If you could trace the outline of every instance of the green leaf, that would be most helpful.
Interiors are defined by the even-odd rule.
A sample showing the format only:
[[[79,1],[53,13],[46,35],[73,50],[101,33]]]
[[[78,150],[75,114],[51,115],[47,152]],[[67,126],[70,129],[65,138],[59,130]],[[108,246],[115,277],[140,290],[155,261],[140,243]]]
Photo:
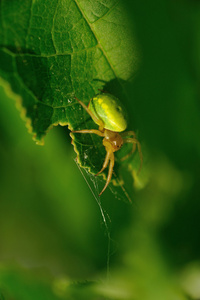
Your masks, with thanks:
[[[126,82],[131,79],[136,69],[136,51],[126,12],[123,7],[121,1],[112,0],[106,1],[76,0],[48,0],[44,1],[18,0],[8,1],[2,0],[0,8],[1,12],[0,31],[0,79],[5,89],[12,97],[16,98],[29,129],[37,143],[43,143],[43,138],[49,129],[56,125],[68,125],[70,129],[96,128],[93,121],[75,100],[75,96],[87,104],[92,97],[102,89],[114,94],[127,104],[126,93]],[[93,135],[76,134],[76,136],[72,135],[74,147],[79,157],[79,163],[83,166],[89,168],[92,173],[99,172],[105,157],[105,150],[102,144],[102,139]]]

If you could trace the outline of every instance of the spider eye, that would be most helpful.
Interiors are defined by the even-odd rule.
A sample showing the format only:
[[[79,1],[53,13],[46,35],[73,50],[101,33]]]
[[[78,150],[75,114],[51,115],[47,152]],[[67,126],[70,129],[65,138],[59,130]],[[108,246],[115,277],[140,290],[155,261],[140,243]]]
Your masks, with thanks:
[[[118,112],[121,112],[122,108],[119,106],[117,106],[116,109]]]

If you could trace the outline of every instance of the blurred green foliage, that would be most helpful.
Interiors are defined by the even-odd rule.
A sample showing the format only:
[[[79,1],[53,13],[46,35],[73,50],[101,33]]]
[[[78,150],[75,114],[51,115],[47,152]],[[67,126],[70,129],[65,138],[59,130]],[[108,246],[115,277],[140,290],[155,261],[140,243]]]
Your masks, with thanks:
[[[199,193],[200,145],[199,135],[200,125],[199,83],[200,73],[200,2],[192,0],[164,1],[131,1],[125,0],[125,4],[133,26],[134,36],[139,48],[140,58],[140,66],[131,84],[126,84],[130,110],[130,126],[139,130],[140,139],[146,146],[145,168],[149,174],[149,182],[146,187],[134,193],[133,205],[118,200],[108,190],[102,197],[102,205],[109,228],[107,232],[98,206],[74,161],[75,157],[67,129],[59,127],[52,129],[45,138],[45,146],[41,147],[34,144],[15,107],[14,101],[7,96],[1,87],[0,94],[0,170],[0,290],[5,300],[18,299],[129,299],[161,300],[200,299],[200,223],[199,219],[200,211]],[[110,262],[108,271],[108,257]]]

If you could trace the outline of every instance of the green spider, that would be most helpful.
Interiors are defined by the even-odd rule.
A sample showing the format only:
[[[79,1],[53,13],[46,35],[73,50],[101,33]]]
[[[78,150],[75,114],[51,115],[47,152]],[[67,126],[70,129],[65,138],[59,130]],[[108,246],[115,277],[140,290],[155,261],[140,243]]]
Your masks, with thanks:
[[[127,115],[125,110],[120,102],[118,98],[108,93],[100,93],[93,97],[90,101],[88,107],[81,101],[76,98],[77,102],[78,101],[91,117],[95,123],[99,126],[99,130],[93,129],[86,129],[82,130],[72,131],[74,133],[92,133],[97,135],[103,137],[103,144],[106,150],[106,155],[104,163],[102,168],[96,175],[96,176],[103,172],[105,168],[109,165],[108,176],[104,187],[99,196],[104,192],[111,180],[114,166],[115,158],[114,153],[120,149],[124,143],[132,143],[133,145],[132,151],[122,158],[123,161],[128,158],[136,149],[136,144],[137,146],[141,162],[139,167],[138,174],[140,171],[142,166],[143,158],[141,150],[141,146],[139,142],[136,138],[136,135],[134,131],[130,131],[124,132],[127,127]]]

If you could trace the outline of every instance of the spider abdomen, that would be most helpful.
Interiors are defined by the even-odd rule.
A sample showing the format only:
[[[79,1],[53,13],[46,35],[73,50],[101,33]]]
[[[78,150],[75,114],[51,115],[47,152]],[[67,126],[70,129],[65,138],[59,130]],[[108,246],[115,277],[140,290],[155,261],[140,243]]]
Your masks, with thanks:
[[[124,131],[127,127],[127,114],[125,109],[121,103],[120,103],[119,99],[112,95],[108,93],[102,93],[104,94],[99,94],[92,98],[89,104],[89,108],[95,116],[97,118],[104,122],[104,128],[115,132],[120,132]]]

